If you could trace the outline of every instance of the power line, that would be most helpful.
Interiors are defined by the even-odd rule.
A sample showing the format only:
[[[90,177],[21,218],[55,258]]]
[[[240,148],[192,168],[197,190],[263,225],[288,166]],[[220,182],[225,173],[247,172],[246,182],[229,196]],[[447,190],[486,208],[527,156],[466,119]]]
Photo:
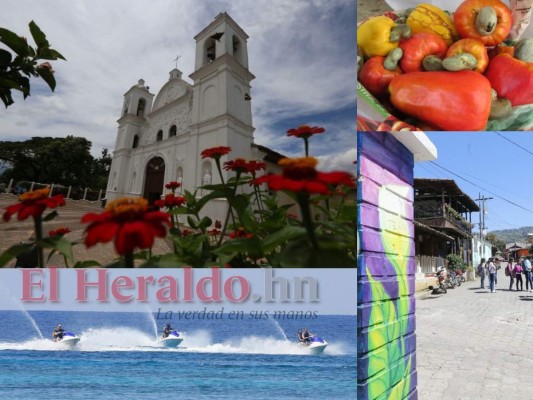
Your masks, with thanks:
[[[493,132],[495,133],[502,138],[506,140],[516,146],[520,148],[530,154],[533,155],[533,152],[529,150],[515,142],[498,132]]]
[[[433,164],[449,173],[475,186],[482,190],[487,192],[510,204],[511,204],[523,210],[533,214],[533,210],[526,208],[499,195],[488,190],[469,180],[455,173],[444,167],[433,161],[430,161],[431,164]]]

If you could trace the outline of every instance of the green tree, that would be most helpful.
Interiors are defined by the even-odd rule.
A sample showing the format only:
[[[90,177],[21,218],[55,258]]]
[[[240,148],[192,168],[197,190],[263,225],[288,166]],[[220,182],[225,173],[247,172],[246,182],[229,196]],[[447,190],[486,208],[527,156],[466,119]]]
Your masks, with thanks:
[[[93,165],[92,176],[92,181],[90,186],[94,188],[104,188],[106,187],[111,165],[112,158],[108,151],[105,147],[102,151],[100,158],[94,159]]]
[[[45,35],[33,20],[29,24],[30,32],[36,45],[36,48],[29,45],[26,38],[18,35],[4,28],[0,28],[0,43],[2,43],[14,52],[14,54],[5,49],[0,49],[0,98],[3,102],[6,108],[14,103],[12,96],[11,90],[16,90],[21,91],[25,100],[30,94],[30,76],[42,78],[48,85],[53,92],[56,85],[51,64],[47,62],[39,63],[40,60],[50,60],[65,59],[60,53],[50,47]]]
[[[499,250],[499,251],[504,252],[506,248],[505,249],[506,244],[498,236],[493,233],[489,233],[488,235],[487,233],[486,240],[487,240],[495,247]]]
[[[10,179],[17,181],[29,181],[60,184],[65,186],[84,187],[90,187],[96,189],[105,187],[107,180],[111,158],[106,149],[102,152],[102,157],[95,160],[90,152],[91,142],[81,137],[68,136],[65,138],[37,137],[21,142],[0,142],[0,160],[8,163],[11,167],[2,174],[2,178],[5,182]]]

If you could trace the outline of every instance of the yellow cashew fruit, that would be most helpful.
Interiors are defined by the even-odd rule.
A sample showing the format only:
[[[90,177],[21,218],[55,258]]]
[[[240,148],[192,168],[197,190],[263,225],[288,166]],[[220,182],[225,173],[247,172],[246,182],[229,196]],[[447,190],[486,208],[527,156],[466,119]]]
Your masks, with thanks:
[[[363,55],[367,58],[375,56],[385,56],[392,50],[398,47],[399,42],[391,42],[390,39],[391,30],[395,27],[395,23],[391,18],[384,16],[376,16],[378,17],[373,17],[362,23],[357,29],[357,44]]]
[[[411,29],[413,33],[422,32],[429,32],[441,36],[448,46],[460,38],[452,18],[440,8],[430,4],[419,4],[409,15],[406,22]]]

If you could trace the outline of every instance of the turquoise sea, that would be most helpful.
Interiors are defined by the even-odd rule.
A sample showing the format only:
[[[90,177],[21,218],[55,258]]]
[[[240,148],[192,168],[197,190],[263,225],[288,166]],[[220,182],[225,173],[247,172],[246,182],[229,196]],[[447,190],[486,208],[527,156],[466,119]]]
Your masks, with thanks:
[[[155,341],[166,319],[157,319],[153,310],[142,313],[126,313],[34,311],[0,311],[0,399],[153,399],[168,398],[191,399],[356,399],[356,316],[319,315],[315,318],[301,319],[275,319],[271,316],[243,314],[243,319],[231,320],[226,313],[218,320],[196,319],[180,320],[175,317],[170,321],[185,339],[177,349],[155,348]],[[296,344],[296,331],[304,326],[330,343],[322,355],[313,355]],[[70,350],[62,348],[49,340],[54,326],[58,323],[81,338],[77,348]]]

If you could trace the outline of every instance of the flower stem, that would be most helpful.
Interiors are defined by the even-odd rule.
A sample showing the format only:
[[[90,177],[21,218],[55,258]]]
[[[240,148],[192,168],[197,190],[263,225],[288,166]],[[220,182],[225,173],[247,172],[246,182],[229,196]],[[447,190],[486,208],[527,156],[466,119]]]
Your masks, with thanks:
[[[134,268],[134,260],[133,253],[131,252],[124,254],[125,263],[125,267],[128,268]]]
[[[42,245],[41,243],[42,239],[42,215],[38,215],[34,217],[34,221],[35,233],[37,249],[37,267],[40,268],[44,268],[44,257]]]
[[[305,156],[308,157],[309,155],[309,147],[308,138],[304,137],[305,152]]]
[[[314,225],[313,225],[311,213],[309,205],[309,194],[300,192],[297,196],[298,203],[302,214],[302,219],[312,245],[315,250],[319,249],[314,230]]]

